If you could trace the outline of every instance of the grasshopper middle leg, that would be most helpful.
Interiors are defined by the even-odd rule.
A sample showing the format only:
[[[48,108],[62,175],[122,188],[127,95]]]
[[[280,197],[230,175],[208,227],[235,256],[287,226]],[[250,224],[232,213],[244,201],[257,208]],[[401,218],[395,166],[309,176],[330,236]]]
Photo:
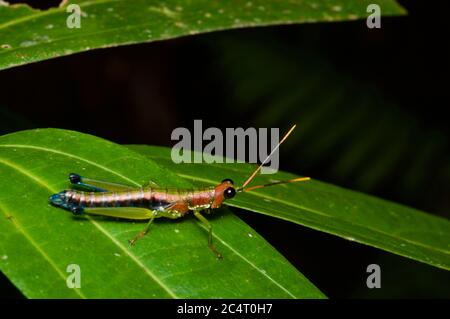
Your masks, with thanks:
[[[194,213],[195,217],[207,227],[208,231],[208,245],[209,247],[219,260],[223,258],[222,256],[217,250],[214,245],[212,241],[212,226],[209,222],[200,212],[201,211],[194,211]]]

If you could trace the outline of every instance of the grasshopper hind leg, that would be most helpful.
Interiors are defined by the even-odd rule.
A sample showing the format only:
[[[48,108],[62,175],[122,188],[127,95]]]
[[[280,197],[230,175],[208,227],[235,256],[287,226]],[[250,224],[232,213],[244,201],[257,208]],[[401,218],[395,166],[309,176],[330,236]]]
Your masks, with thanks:
[[[151,218],[150,219],[144,229],[133,238],[134,239],[129,240],[130,245],[135,245],[136,241],[141,238],[145,236],[148,232],[151,225],[153,221],[156,217],[163,217],[172,219],[176,219],[182,217],[182,213],[170,209],[170,205],[166,205],[164,209],[160,209],[149,211],[150,212],[146,215]]]
[[[151,225],[153,221],[156,216],[156,212],[152,212],[152,214],[149,221],[146,225],[144,229],[136,235],[133,239],[129,240],[129,244],[132,246],[134,246],[137,240],[145,236],[148,232]]]

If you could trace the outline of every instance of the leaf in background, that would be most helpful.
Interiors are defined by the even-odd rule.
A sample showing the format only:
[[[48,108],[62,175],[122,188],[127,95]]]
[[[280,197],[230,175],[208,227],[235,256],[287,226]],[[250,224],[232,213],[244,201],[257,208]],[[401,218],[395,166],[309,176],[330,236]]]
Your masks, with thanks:
[[[450,270],[450,221],[404,206],[314,180],[304,183],[276,186],[238,195],[227,204],[233,206],[279,218],[365,244],[420,261],[438,267]],[[215,184],[226,178],[232,178],[236,185],[241,185],[255,167],[247,164],[211,164],[207,165],[191,164],[178,165],[173,163],[170,157],[170,149],[159,147],[139,145],[133,145],[129,148],[145,155],[184,178],[206,184]],[[255,185],[296,177],[291,174],[280,172],[274,175],[261,175],[251,185]]]
[[[78,172],[85,176],[138,186],[151,180],[161,186],[190,187],[189,183],[145,157],[126,148],[98,138],[76,132],[51,129],[18,132],[0,137],[0,270],[29,298],[154,298],[242,298],[324,298],[323,294],[254,231],[226,209],[220,209],[209,218],[214,228],[216,248],[224,255],[224,260],[218,261],[207,246],[207,234],[190,215],[178,220],[157,220],[148,234],[133,247],[129,247],[127,240],[143,229],[145,224],[107,218],[82,217],[78,218],[66,211],[50,206],[48,202],[48,196],[68,187],[67,173]],[[81,289],[69,289],[66,285],[67,269],[68,264],[78,264],[81,269]]]
[[[226,29],[259,26],[308,22],[353,20],[367,17],[367,6],[373,1],[369,0],[360,0],[300,1],[259,0],[245,1],[238,0],[228,1],[215,1],[205,0],[191,1],[171,0],[162,2],[141,0],[129,1],[107,0],[70,1],[69,4],[79,4],[82,12],[80,28],[69,29],[66,25],[66,20],[70,14],[66,12],[66,6],[42,11],[33,9],[24,5],[4,6],[5,2],[0,2],[0,70],[23,64],[57,57],[98,48],[146,42]],[[405,14],[405,10],[392,0],[380,0],[376,3],[381,6],[383,15]]]

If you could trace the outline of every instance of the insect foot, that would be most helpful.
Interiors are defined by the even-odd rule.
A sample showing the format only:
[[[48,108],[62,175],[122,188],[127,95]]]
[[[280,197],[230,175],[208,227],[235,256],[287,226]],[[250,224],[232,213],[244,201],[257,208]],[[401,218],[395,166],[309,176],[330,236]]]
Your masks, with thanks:
[[[131,246],[134,246],[135,244],[138,239],[143,237],[146,233],[145,231],[141,231],[143,232],[138,233],[134,238],[128,241]]]

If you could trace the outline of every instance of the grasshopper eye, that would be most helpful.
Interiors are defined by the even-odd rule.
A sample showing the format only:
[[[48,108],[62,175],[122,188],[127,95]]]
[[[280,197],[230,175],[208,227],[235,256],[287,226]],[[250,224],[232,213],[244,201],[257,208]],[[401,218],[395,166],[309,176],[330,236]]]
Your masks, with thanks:
[[[224,197],[225,199],[229,199],[234,197],[236,193],[235,189],[232,187],[228,187],[230,188],[225,189],[224,193]]]
[[[222,182],[220,183],[228,182],[232,184],[234,184],[233,180],[227,178],[227,179],[222,180]]]

